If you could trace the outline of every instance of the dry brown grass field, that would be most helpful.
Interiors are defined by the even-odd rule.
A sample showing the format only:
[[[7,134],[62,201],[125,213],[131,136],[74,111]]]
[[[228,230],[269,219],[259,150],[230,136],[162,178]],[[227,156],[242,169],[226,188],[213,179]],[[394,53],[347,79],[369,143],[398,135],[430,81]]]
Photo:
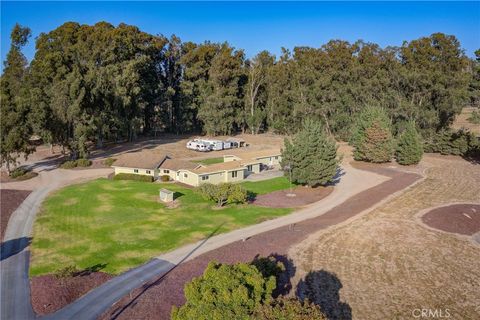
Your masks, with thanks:
[[[421,224],[418,213],[432,207],[455,202],[480,203],[480,166],[468,162],[458,157],[446,157],[427,155],[419,166],[425,168],[425,179],[398,196],[367,213],[335,227],[315,234],[290,250],[289,254],[293,259],[297,269],[292,283],[297,283],[310,272],[325,271],[336,275],[335,285],[317,284],[318,288],[333,290],[329,295],[337,298],[337,305],[348,304],[353,319],[414,319],[418,309],[429,309],[445,317],[448,313],[451,319],[480,319],[480,245],[468,238],[430,229]],[[302,288],[297,288],[301,295]]]

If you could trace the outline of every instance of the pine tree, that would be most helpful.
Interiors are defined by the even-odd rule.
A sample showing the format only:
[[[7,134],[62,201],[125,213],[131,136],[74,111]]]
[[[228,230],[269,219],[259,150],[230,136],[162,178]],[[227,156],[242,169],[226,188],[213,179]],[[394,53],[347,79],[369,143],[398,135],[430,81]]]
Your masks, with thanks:
[[[423,148],[421,138],[415,127],[415,124],[412,122],[407,125],[405,131],[401,135],[398,142],[396,153],[396,159],[399,164],[404,165],[410,165],[419,163],[422,157],[423,153]]]
[[[288,178],[291,175],[292,182],[312,186],[323,185],[333,180],[337,172],[339,164],[339,160],[337,157],[337,148],[335,143],[331,138],[327,137],[321,124],[312,120],[308,120],[304,122],[303,127],[295,136],[292,141],[285,139],[285,148],[282,152],[282,159],[281,166],[286,169],[285,174]]]
[[[354,146],[353,156],[356,161],[365,161],[379,163],[391,161],[394,149],[390,122],[384,110],[380,108],[368,107],[360,113],[353,132],[350,143]]]

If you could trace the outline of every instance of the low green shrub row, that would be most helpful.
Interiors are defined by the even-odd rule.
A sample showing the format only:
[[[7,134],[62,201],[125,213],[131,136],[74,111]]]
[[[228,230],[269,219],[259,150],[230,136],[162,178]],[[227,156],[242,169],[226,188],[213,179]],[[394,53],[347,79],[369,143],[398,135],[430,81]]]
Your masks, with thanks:
[[[17,168],[10,173],[10,177],[14,179],[15,179],[24,175],[28,172],[28,170],[24,168],[20,167],[18,168]]]
[[[110,158],[105,159],[103,162],[103,164],[107,166],[111,166],[117,159],[109,157]]]
[[[144,175],[133,174],[125,173],[118,173],[120,174],[116,174],[113,178],[115,180],[129,180],[147,182],[153,182],[153,178],[152,176]]]
[[[168,182],[170,180],[170,176],[168,175],[162,175],[160,178],[162,182]]]
[[[60,166],[60,168],[65,169],[72,169],[76,167],[87,167],[91,165],[92,163],[90,160],[86,159],[79,159],[77,160],[71,160],[63,162]]]

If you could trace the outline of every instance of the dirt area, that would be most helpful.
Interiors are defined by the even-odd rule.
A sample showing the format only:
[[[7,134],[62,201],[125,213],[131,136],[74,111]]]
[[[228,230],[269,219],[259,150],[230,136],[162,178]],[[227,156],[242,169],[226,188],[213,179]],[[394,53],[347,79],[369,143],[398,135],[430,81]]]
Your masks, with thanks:
[[[2,189],[0,192],[0,216],[1,220],[0,229],[0,239],[3,239],[7,226],[9,220],[11,215],[24,200],[31,192],[26,190],[20,190]]]
[[[296,273],[291,282],[300,284],[295,289],[300,296],[307,295],[318,304],[324,303],[325,296],[331,295],[330,304],[348,306],[352,319],[411,319],[419,308],[450,314],[452,319],[479,319],[478,302],[480,298],[480,247],[473,242],[448,233],[433,230],[418,222],[418,213],[431,208],[454,203],[480,203],[480,166],[457,157],[447,157],[426,155],[416,170],[422,167],[426,168],[426,179],[397,197],[370,212],[351,221],[314,234],[288,251],[296,267]],[[322,287],[318,275],[327,273],[334,282],[329,293],[320,295]],[[385,170],[388,165],[377,166],[377,171]],[[365,164],[354,164],[358,166],[369,166]]]
[[[43,315],[55,312],[64,306],[74,301],[92,289],[111,279],[114,276],[101,272],[93,272],[88,274],[74,277],[61,278],[57,278],[52,275],[46,275],[34,277],[30,280],[32,303],[32,307],[37,315]],[[54,299],[51,297],[57,297]]]
[[[424,214],[420,220],[430,227],[444,231],[454,233],[465,235],[472,235],[480,231],[480,204],[454,204],[452,205],[439,207],[431,210]]]
[[[473,133],[477,136],[480,136],[480,125],[478,124],[471,123],[471,122],[467,120],[471,115],[473,111],[475,111],[479,112],[479,108],[469,107],[465,107],[467,108],[463,108],[462,112],[456,118],[452,126],[453,129],[466,129]]]
[[[283,276],[284,280],[278,293],[295,292],[296,281],[291,278],[296,272],[296,267],[286,254],[290,247],[306,239],[310,234],[347,220],[397,191],[402,189],[418,180],[420,176],[416,174],[403,172],[386,168],[382,171],[392,179],[360,193],[322,215],[318,217],[300,222],[294,225],[279,228],[257,235],[246,240],[235,242],[204,254],[180,265],[165,276],[136,290],[118,302],[109,310],[102,315],[101,319],[168,319],[173,305],[181,305],[185,301],[183,289],[184,285],[194,277],[201,275],[209,261],[214,260],[224,263],[247,262],[251,261],[258,256],[273,256],[287,265],[287,271]],[[338,305],[343,306],[338,301]]]
[[[333,191],[333,187],[324,187],[310,188],[302,186],[299,186],[292,189],[292,191],[288,190],[282,190],[273,192],[263,195],[257,195],[253,203],[254,204],[259,206],[263,206],[277,208],[292,208],[304,206],[320,200],[326,197]],[[295,196],[291,196],[292,193]]]

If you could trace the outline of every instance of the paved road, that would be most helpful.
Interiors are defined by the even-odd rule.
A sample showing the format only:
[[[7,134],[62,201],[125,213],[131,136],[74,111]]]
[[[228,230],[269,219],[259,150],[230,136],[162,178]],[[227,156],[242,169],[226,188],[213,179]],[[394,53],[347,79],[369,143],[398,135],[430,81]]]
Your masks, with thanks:
[[[260,233],[293,223],[321,215],[354,195],[388,180],[388,177],[370,172],[356,169],[347,164],[343,165],[344,173],[333,192],[324,199],[292,214],[224,234],[217,235],[159,256],[152,262],[134,269],[111,280],[91,291],[78,300],[49,316],[45,319],[95,319],[115,303],[122,297],[129,294],[133,288],[137,288],[146,283],[161,277],[177,265],[204,253],[228,244]],[[139,273],[143,275],[141,281],[137,277]]]
[[[29,249],[32,228],[35,217],[42,202],[49,193],[65,185],[78,181],[82,181],[108,175],[112,170],[108,169],[76,170],[78,171],[54,169],[51,164],[36,167],[35,171],[39,171],[39,176],[28,181],[3,183],[1,187],[5,189],[33,189],[33,191],[17,209],[12,215],[7,226],[5,233],[4,241],[1,246],[0,277],[0,299],[1,319],[16,320],[26,320],[35,318],[31,304],[29,279],[28,275],[30,254]]]

